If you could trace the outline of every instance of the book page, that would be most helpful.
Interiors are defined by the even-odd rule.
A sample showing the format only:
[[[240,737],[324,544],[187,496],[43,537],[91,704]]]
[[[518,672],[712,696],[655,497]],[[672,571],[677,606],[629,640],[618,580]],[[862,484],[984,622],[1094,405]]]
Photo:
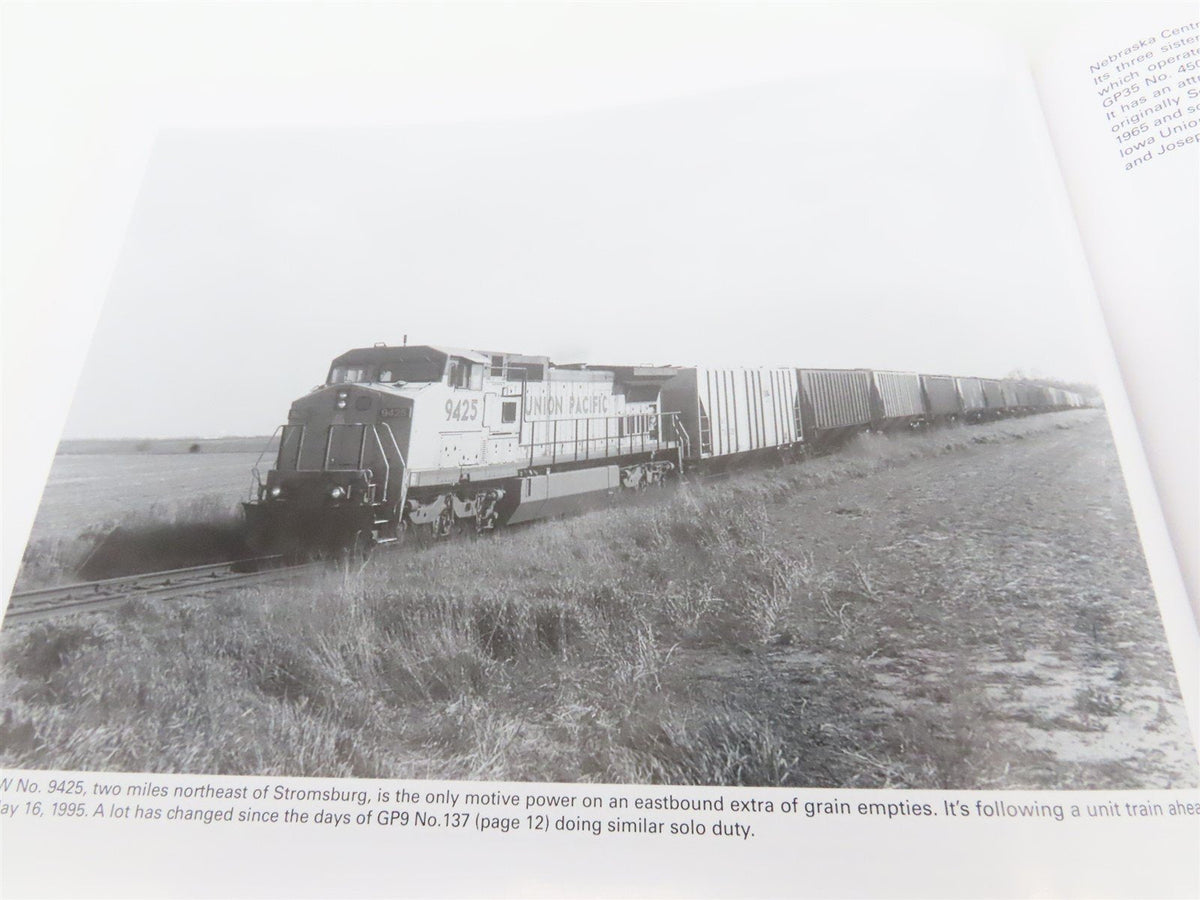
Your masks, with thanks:
[[[1197,143],[1200,139],[1200,18],[1193,3],[1105,5],[1064,28],[1055,42],[1034,57],[1038,87],[1110,333],[1144,442],[1151,451],[1151,467],[1196,613],[1200,619],[1200,440],[1196,414],[1200,407],[1200,364],[1197,359],[1200,330],[1200,221]]]
[[[9,7],[5,12],[6,169],[21,172],[5,196],[5,586],[14,586],[0,637],[0,818],[5,896],[765,896],[1191,896],[1197,883],[1196,636],[1144,463],[1032,76],[1019,47],[914,8],[886,6]]]

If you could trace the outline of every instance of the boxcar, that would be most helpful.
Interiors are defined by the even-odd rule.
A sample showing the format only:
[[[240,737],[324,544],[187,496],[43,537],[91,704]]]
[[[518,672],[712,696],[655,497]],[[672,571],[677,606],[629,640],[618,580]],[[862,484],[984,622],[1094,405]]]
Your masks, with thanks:
[[[713,368],[697,367],[680,369],[662,388],[662,409],[679,413],[679,421],[688,438],[685,454],[692,459],[705,459],[793,445],[800,442],[802,434],[798,410],[799,391],[796,370],[789,368]]]

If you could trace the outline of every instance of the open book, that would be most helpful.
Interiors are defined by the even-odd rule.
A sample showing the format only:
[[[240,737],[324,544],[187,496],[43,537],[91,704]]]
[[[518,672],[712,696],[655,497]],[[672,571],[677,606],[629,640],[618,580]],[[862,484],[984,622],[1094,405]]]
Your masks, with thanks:
[[[1200,22],[1190,5],[855,6],[6,7],[4,586],[11,596],[0,639],[0,808],[6,895],[101,895],[1195,895],[1200,889],[1197,629],[1182,575],[1196,580],[1197,141],[1200,137]]]

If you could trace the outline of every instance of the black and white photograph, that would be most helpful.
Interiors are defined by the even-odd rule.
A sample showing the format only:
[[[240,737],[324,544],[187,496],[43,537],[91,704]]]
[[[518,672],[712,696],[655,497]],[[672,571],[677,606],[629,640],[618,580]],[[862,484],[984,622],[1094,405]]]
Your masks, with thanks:
[[[1191,896],[1197,888],[1196,630],[1184,585],[1196,562],[1184,523],[1197,498],[1153,450],[1195,446],[1195,371],[1167,366],[1197,315],[1195,134],[1200,134],[1200,20],[1181,3],[1101,22],[1097,4],[4,4],[4,614],[0,629],[0,804],[6,896]],[[1128,363],[1140,341],[1165,363]],[[56,175],[74,148],[88,163]]]
[[[0,760],[6,768],[371,778],[864,788],[1196,788],[1196,752],[1098,384],[1055,185],[1022,82],[987,61],[952,59],[927,68],[835,71],[558,109],[457,110],[411,122],[356,127],[164,128],[157,134],[4,619]]]

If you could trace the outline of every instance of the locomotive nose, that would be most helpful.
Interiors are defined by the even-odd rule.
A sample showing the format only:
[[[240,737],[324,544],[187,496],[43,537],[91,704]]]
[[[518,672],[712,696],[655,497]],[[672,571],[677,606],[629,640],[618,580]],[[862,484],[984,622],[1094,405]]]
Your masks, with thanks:
[[[375,392],[366,389],[353,387],[342,387],[337,389],[334,395],[334,408],[340,410],[354,410],[360,412],[371,410],[375,407]]]
[[[332,395],[332,404],[335,414],[344,413],[348,421],[365,421],[364,414],[369,417],[377,408],[377,400],[375,392],[363,388],[350,386],[342,386],[329,391]]]

